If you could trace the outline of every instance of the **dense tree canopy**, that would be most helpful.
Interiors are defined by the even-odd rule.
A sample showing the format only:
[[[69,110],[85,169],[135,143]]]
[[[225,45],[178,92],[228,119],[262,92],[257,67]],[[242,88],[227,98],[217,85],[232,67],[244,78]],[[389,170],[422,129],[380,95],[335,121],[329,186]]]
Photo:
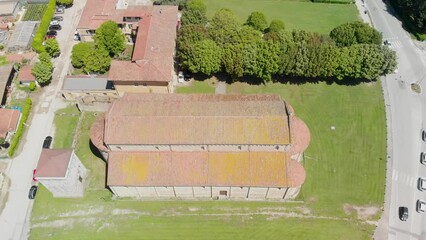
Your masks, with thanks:
[[[412,25],[416,28],[423,33],[426,33],[426,1],[424,0],[392,0],[392,1],[397,8],[398,8],[400,13],[404,15],[405,19],[406,19],[411,22]]]
[[[58,57],[60,54],[60,48],[57,40],[55,39],[57,38],[50,38],[45,41],[45,49],[48,54],[52,57]]]
[[[126,41],[125,36],[118,27],[117,23],[110,20],[105,22],[97,29],[94,37],[96,48],[100,49],[104,49],[108,52],[111,57],[118,56],[122,52],[123,52],[126,46]]]
[[[275,19],[273,20],[272,20],[270,24],[268,29],[266,30],[269,32],[279,32],[284,30],[285,29],[285,25],[283,21]]]
[[[87,42],[81,42],[73,46],[71,58],[71,62],[74,67],[79,68],[83,67],[83,59],[90,53],[93,48],[92,44]]]
[[[376,80],[379,76],[393,72],[396,67],[396,53],[389,48],[381,46],[381,34],[367,25],[357,22],[345,24],[334,29],[330,36],[301,30],[285,31],[282,21],[272,21],[268,30],[263,34],[267,24],[260,27],[255,27],[252,21],[254,17],[250,18],[251,23],[241,24],[233,13],[227,9],[218,10],[207,26],[202,24],[184,26],[180,29],[177,42],[179,65],[185,69],[209,75],[221,70],[231,75],[234,79],[246,76],[252,76],[268,81],[275,75],[303,77],[341,79],[346,78]]]
[[[206,12],[207,10],[206,6],[203,0],[188,0],[186,4],[185,10],[183,11],[181,19],[182,25],[197,24],[205,25],[207,22]]]
[[[221,66],[221,48],[219,48],[215,42],[209,39],[199,41],[195,43],[193,51],[190,52],[190,55],[187,60],[182,63],[184,67],[188,69],[194,73],[203,73],[209,75],[215,73],[219,71]]]
[[[41,86],[48,85],[51,81],[53,69],[53,65],[51,61],[51,58],[49,54],[45,52],[43,52],[39,54],[39,62],[38,62],[34,65],[32,69],[32,73],[35,77]]]
[[[260,12],[255,11],[250,14],[246,22],[246,25],[253,27],[255,29],[263,32],[267,27],[268,25],[268,23],[264,14]]]
[[[107,72],[111,64],[111,59],[107,51],[103,49],[93,49],[84,57],[83,62],[83,70],[88,73],[99,73],[101,74]]]
[[[368,24],[356,21],[356,22],[347,23],[339,26],[333,29],[330,33],[330,37],[335,41],[338,46],[349,46],[355,44],[382,44],[382,37],[380,32],[373,28],[368,25]]]

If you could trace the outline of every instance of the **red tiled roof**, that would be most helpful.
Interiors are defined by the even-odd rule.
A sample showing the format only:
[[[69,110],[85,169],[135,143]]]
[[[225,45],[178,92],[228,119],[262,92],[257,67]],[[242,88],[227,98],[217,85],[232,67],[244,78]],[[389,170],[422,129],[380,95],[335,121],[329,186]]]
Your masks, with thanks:
[[[102,151],[109,152],[109,150],[104,144],[104,139],[105,119],[105,114],[103,113],[98,113],[98,117],[97,115],[96,120],[92,125],[90,131],[90,138],[92,142],[98,149]]]
[[[5,138],[8,132],[15,132],[17,128],[20,116],[20,111],[16,110],[1,108],[0,109],[0,136],[1,138]]]
[[[154,94],[126,93],[122,98],[114,101],[106,116],[104,142],[108,144],[286,144],[290,143],[288,120],[285,103],[276,95],[225,95],[203,94]]]
[[[32,66],[30,65],[25,65],[20,69],[19,76],[18,80],[22,82],[28,82],[35,81],[35,77],[32,73]]]
[[[116,10],[115,8],[116,0],[87,0],[87,1],[82,14],[77,28],[86,28],[92,30],[96,29],[104,22],[108,20],[112,20],[119,23],[123,20],[122,13],[123,15],[123,10]]]
[[[107,185],[112,186],[244,186],[267,187],[298,187],[304,182],[305,174],[303,167],[295,161],[288,159],[286,153],[282,152],[111,152],[108,161],[108,174]]]
[[[288,154],[293,155],[301,153],[302,153],[306,150],[310,143],[311,138],[310,137],[310,132],[308,126],[300,119],[294,116],[292,116],[292,144]]]
[[[67,170],[73,151],[72,149],[43,149],[40,156],[35,176],[37,178],[58,178],[65,177]]]
[[[172,80],[173,60],[175,45],[177,17],[178,12],[177,7],[169,6],[162,6],[160,7],[150,7],[148,12],[141,16],[142,18],[139,22],[135,45],[132,57],[132,62],[116,61],[112,62],[109,73],[109,79],[115,81],[150,81],[169,82]]]

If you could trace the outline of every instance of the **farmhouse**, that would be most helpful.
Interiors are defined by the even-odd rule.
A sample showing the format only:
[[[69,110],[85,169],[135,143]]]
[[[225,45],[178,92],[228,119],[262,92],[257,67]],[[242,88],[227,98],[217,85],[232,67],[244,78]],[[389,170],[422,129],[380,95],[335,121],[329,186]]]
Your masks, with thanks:
[[[146,6],[134,5],[130,6],[127,2],[119,0],[117,3],[115,0],[90,0],[87,3],[83,12],[77,29],[82,41],[93,41],[93,36],[96,30],[104,21],[111,20],[117,22],[129,42],[134,44],[134,48],[132,57],[130,61],[113,61],[110,68],[108,79],[113,82],[115,88],[121,97],[126,92],[163,93],[172,92],[175,79],[174,74],[174,57],[176,33],[178,20],[178,10],[176,6]]]
[[[120,197],[153,198],[192,198],[287,199],[295,197],[304,181],[305,173],[303,166],[297,162],[297,156],[305,150],[309,143],[309,131],[304,123],[293,115],[293,109],[277,95],[246,95],[176,94],[142,94],[126,93],[123,97],[113,102],[109,110],[105,115],[101,115],[91,129],[91,141],[108,161],[107,184],[114,194]],[[293,129],[294,123],[308,137],[303,141]],[[298,139],[297,146],[293,144],[293,139]]]
[[[54,197],[81,197],[83,196],[86,183],[87,170],[72,149],[43,149],[38,163],[34,177],[53,194]]]

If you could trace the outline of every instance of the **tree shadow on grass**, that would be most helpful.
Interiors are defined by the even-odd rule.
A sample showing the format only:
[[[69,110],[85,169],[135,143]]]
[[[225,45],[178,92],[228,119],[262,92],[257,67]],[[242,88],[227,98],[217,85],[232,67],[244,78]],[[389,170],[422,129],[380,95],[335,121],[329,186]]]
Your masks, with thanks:
[[[276,82],[280,82],[278,83],[297,85],[301,85],[309,83],[317,84],[321,82],[325,82],[327,85],[338,84],[336,85],[355,86],[364,83],[376,82],[371,80],[363,79],[347,78],[340,80],[336,78],[313,78],[305,77],[283,76],[276,76],[273,78],[275,83]]]

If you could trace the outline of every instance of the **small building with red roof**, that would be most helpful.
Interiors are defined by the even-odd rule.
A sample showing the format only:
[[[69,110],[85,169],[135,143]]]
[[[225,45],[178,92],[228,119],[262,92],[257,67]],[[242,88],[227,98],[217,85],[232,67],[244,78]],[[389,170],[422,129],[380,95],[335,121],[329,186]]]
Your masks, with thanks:
[[[21,114],[19,110],[0,108],[0,138],[4,138],[5,140],[9,142],[15,132],[16,132],[20,118]]]
[[[32,73],[32,66],[30,65],[25,65],[20,69],[18,77],[18,81],[22,84],[28,85],[29,84],[36,81],[35,77]]]
[[[43,149],[41,153],[34,177],[37,180],[51,192],[54,197],[83,197],[86,184],[87,170],[72,149]]]

